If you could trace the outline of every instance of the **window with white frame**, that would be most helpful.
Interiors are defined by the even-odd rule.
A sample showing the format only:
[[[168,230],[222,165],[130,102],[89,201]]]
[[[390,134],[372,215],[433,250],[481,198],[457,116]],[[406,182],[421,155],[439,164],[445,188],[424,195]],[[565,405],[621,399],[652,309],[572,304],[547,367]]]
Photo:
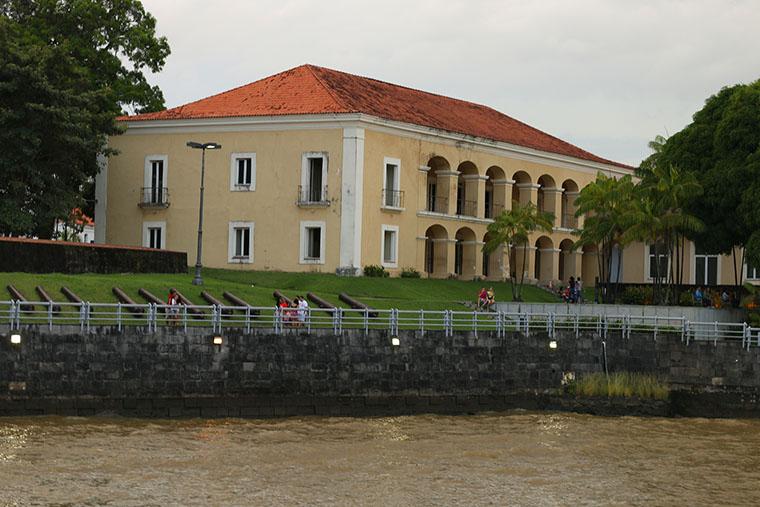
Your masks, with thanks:
[[[160,205],[168,202],[168,155],[149,155],[145,157],[144,174],[144,183],[142,195],[142,202],[146,204],[151,204]]]
[[[166,241],[166,221],[162,221],[158,222],[143,222],[143,246],[148,248],[161,249],[165,249]]]
[[[695,245],[695,284],[713,286],[718,284],[718,254],[707,253],[706,250],[698,245]]]
[[[398,226],[382,225],[381,228],[382,238],[381,236],[382,254],[381,263],[383,267],[395,268],[398,264]]]
[[[229,229],[228,254],[228,262],[233,263],[253,263],[253,248],[254,226],[254,222],[229,222]]]
[[[300,223],[300,262],[304,264],[325,264],[325,222],[321,221],[304,221]]]
[[[400,170],[401,164],[399,159],[384,157],[383,184],[382,206],[388,208],[403,208],[403,194],[400,189]]]
[[[320,203],[328,201],[327,184],[327,174],[328,158],[326,153],[320,152],[307,152],[303,154],[302,161],[301,186],[299,190],[299,202],[310,203]]]
[[[254,191],[256,184],[256,153],[234,153],[231,155],[230,178],[230,190],[235,191]]]
[[[669,257],[667,247],[662,243],[658,243],[655,245],[648,245],[648,264],[647,277],[652,280],[657,279],[666,279],[668,275],[669,261]]]
[[[760,267],[752,265],[748,260],[745,265],[746,267],[746,280],[760,280]]]

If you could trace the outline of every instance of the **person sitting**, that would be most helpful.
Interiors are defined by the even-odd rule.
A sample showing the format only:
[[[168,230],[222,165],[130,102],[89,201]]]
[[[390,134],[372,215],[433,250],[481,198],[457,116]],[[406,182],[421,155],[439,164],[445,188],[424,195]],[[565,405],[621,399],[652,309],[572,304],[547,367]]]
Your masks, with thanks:
[[[487,296],[486,305],[486,309],[489,309],[494,305],[495,301],[495,292],[493,288],[494,287],[489,287],[486,294]]]
[[[483,288],[481,288],[478,295],[477,308],[479,310],[483,309],[486,307],[488,299],[488,295],[486,290],[484,286]]]
[[[700,286],[698,287],[697,287],[694,293],[694,299],[696,306],[702,306],[703,301],[703,294],[702,287]]]

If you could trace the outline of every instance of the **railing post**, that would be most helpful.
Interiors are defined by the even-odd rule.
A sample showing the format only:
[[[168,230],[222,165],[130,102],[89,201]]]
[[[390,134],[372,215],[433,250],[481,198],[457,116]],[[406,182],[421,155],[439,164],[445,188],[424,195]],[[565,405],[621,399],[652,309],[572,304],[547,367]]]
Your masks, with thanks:
[[[53,303],[52,301],[47,303],[48,305],[48,322],[49,330],[52,330],[53,322]]]
[[[84,333],[85,327],[85,325],[86,303],[82,302],[79,307],[80,311],[79,320],[80,318],[80,331]]]
[[[273,328],[274,334],[280,334],[282,325],[281,318],[281,309],[275,305],[273,316]]]
[[[608,319],[607,321],[606,314],[603,319],[603,335],[605,339],[607,338],[609,326]]]
[[[530,313],[526,313],[525,316],[525,332],[526,336],[530,336]]]
[[[445,335],[448,337],[453,336],[453,329],[452,314],[450,310],[444,310]]]
[[[245,333],[250,335],[251,331],[251,308],[250,306],[246,306],[245,317]]]
[[[478,322],[478,318],[477,311],[473,311],[472,320],[473,330],[475,338],[477,338],[477,333],[478,329],[477,326]]]
[[[424,320],[424,310],[422,309],[420,310],[419,311],[419,324],[421,336],[424,336],[425,331]]]
[[[579,337],[579,315],[577,312],[574,317],[574,331],[576,339],[580,338]]]
[[[185,333],[187,332],[188,322],[188,316],[187,307],[186,305],[182,305],[183,313],[183,329]]]
[[[497,338],[503,337],[502,336],[502,315],[500,310],[497,310],[496,315],[496,326]]]
[[[116,316],[117,320],[117,329],[120,333],[122,330],[122,308],[121,303],[120,301],[117,305],[117,312]]]
[[[690,324],[689,320],[684,320],[682,327],[681,339],[682,343],[685,339],[688,339],[689,330]]]
[[[311,335],[312,321],[312,311],[311,307],[308,307],[307,310],[306,314],[307,324],[307,333]]]
[[[746,343],[748,338],[748,333],[747,331],[748,327],[746,322],[744,322],[742,326],[742,349],[747,348],[748,351],[749,349],[750,348],[746,347]]]
[[[714,346],[717,347],[718,331],[718,322],[716,321],[714,321]]]
[[[653,336],[655,341],[657,340],[658,328],[658,317],[659,316],[655,315],[654,336]]]
[[[368,334],[369,322],[369,312],[368,308],[364,308],[363,315],[363,326],[365,338]]]

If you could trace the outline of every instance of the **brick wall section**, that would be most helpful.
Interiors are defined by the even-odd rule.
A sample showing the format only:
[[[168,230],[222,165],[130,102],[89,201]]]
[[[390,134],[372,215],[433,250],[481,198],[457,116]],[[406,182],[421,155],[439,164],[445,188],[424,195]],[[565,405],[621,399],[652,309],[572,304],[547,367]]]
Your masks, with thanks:
[[[380,413],[459,412],[512,408],[564,408],[549,390],[559,388],[563,373],[603,371],[602,337],[589,333],[576,338],[572,333],[557,336],[558,348],[552,350],[546,333],[512,334],[504,338],[489,334],[456,334],[400,332],[401,346],[393,347],[386,332],[345,331],[340,337],[330,333],[305,334],[292,331],[282,335],[260,332],[250,335],[225,330],[223,346],[212,345],[213,335],[204,330],[159,329],[156,333],[143,333],[139,328],[122,331],[104,327],[84,335],[75,327],[61,327],[51,330],[22,330],[22,345],[12,345],[6,336],[0,337],[0,415],[27,413],[69,413],[83,415],[104,411],[153,416],[269,416],[323,413],[359,415]],[[656,372],[681,389],[711,390],[718,384],[724,391],[756,393],[760,385],[760,349],[744,350],[739,343],[682,343],[679,335],[659,335],[656,341],[648,333],[625,339],[614,335],[606,339],[609,370]],[[757,409],[757,398],[743,396],[731,402],[751,411]]]

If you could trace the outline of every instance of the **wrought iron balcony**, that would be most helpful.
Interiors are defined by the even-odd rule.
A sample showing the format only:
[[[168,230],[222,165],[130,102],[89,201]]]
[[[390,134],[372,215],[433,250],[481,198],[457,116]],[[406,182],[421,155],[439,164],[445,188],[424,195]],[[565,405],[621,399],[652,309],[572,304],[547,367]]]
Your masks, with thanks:
[[[563,228],[574,229],[578,227],[578,221],[574,214],[569,213],[565,213],[562,215],[562,219],[561,223]]]
[[[433,198],[428,195],[427,206],[427,211],[439,213],[448,213],[448,199],[445,197],[437,197]]]
[[[477,202],[469,200],[457,200],[457,204],[456,215],[464,216],[468,216],[475,217],[477,214]]]
[[[144,208],[165,208],[169,207],[169,195],[167,187],[145,187],[141,189],[141,198],[138,204],[139,207]]]
[[[392,208],[404,208],[404,192],[396,190],[388,189],[382,189],[382,206]]]
[[[492,219],[497,217],[503,212],[505,208],[503,204],[495,204],[495,203],[485,208],[485,218],[489,218]]]
[[[298,195],[297,204],[300,206],[329,206],[330,203],[328,195],[328,189],[327,185],[319,186],[307,186],[299,185],[298,190]]]

